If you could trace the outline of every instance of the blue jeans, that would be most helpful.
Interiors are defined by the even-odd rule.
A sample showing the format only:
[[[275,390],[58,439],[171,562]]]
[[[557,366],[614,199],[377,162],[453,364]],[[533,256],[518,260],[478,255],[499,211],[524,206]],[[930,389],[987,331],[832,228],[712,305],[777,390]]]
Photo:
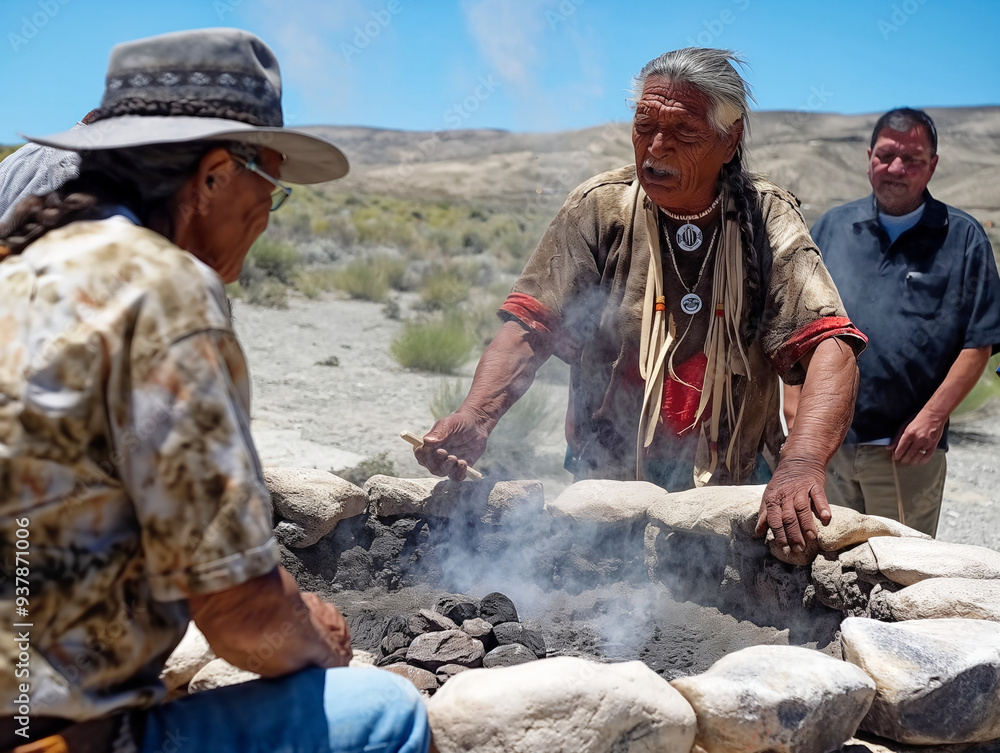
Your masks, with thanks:
[[[373,668],[342,668],[327,670],[311,668],[278,679],[263,679],[206,691],[149,710],[140,750],[145,753],[327,753],[427,753],[431,735],[422,698],[410,682],[391,673]]]

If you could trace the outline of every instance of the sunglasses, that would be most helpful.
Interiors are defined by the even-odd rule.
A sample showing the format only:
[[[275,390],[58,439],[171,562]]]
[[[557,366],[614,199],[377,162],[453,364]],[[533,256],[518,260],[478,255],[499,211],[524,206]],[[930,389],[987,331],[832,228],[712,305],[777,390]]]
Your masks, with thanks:
[[[266,172],[254,161],[246,161],[239,158],[234,158],[248,170],[257,174],[275,186],[275,190],[271,194],[271,204],[270,211],[273,212],[281,207],[292,193],[292,188],[284,185]]]

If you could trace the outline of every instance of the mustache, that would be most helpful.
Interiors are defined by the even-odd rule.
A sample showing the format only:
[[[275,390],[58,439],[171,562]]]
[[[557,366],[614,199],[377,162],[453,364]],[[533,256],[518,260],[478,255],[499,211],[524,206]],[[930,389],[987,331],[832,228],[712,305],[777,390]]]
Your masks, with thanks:
[[[652,170],[661,173],[663,173],[671,177],[680,177],[679,170],[672,166],[650,157],[646,157],[641,167],[645,170]]]

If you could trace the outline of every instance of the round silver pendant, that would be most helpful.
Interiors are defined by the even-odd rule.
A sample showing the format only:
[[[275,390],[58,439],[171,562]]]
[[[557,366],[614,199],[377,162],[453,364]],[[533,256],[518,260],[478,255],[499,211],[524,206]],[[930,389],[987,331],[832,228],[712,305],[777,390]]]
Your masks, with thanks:
[[[691,223],[687,223],[680,227],[676,233],[676,240],[678,245],[682,250],[690,252],[698,249],[701,245],[703,241],[703,232],[699,227]]]
[[[697,314],[702,308],[702,300],[698,295],[691,293],[681,297],[680,306],[683,312],[689,315]]]

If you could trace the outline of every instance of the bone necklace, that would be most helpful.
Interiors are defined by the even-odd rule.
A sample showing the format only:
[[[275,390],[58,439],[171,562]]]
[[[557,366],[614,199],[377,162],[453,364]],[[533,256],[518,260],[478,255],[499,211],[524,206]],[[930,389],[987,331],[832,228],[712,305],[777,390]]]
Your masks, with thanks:
[[[691,221],[704,218],[713,211],[721,202],[721,192],[708,208],[698,214],[682,215],[676,215],[666,210],[662,210],[665,215],[675,221],[685,223],[676,230],[675,240],[679,248],[687,252],[695,251],[701,246],[703,239],[703,231]]]
[[[681,310],[686,314],[693,316],[701,310],[703,305],[702,299],[694,292],[700,283],[712,253],[712,249],[718,233],[717,225],[710,240],[698,275],[692,287],[688,287],[680,273],[668,232],[664,234],[675,274],[687,294],[681,298],[680,304]]]

